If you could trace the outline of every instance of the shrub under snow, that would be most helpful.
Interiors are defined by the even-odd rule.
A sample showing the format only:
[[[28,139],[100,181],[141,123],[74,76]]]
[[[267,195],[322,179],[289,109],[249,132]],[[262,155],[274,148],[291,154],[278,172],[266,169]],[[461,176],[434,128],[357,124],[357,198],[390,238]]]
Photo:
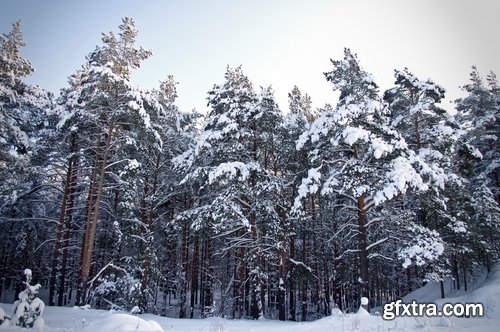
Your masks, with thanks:
[[[35,296],[42,285],[38,284],[31,286],[32,272],[30,269],[25,269],[24,274],[27,280],[23,282],[26,288],[18,296],[19,300],[15,301],[12,321],[15,325],[26,328],[35,328],[41,331],[44,326],[44,321],[41,316],[45,307],[44,302]]]

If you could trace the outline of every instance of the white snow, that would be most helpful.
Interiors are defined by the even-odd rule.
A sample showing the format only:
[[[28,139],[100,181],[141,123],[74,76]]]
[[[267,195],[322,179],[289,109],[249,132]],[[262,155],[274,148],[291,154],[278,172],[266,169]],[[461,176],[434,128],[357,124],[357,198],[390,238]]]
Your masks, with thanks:
[[[447,298],[440,299],[439,283],[430,283],[404,297],[403,301],[408,303],[414,299],[420,303],[431,302],[440,305],[446,302],[457,303],[464,303],[481,302],[485,307],[486,312],[483,318],[439,317],[400,317],[390,321],[382,320],[382,308],[371,308],[370,313],[363,309],[353,314],[347,314],[335,308],[331,311],[334,315],[311,322],[281,322],[276,320],[262,319],[253,321],[249,320],[233,320],[214,317],[206,319],[177,319],[162,317],[150,314],[134,315],[122,312],[97,310],[93,309],[79,310],[69,307],[46,307],[43,317],[45,323],[44,332],[77,332],[166,331],[198,332],[202,331],[225,332],[300,332],[304,331],[313,332],[338,331],[400,331],[407,332],[427,331],[489,332],[497,331],[500,323],[500,265],[489,275],[484,274],[478,277],[475,283],[471,283],[469,292],[452,290],[452,284],[450,280],[445,281],[445,291]],[[14,326],[4,324],[0,325],[0,332],[20,332],[29,330]],[[8,314],[13,309],[12,304],[0,304],[1,308]],[[360,299],[360,304],[366,303],[366,299]]]
[[[389,171],[386,173],[386,177],[390,181],[374,195],[375,204],[377,205],[396,196],[400,193],[405,193],[409,187],[424,191],[428,189],[427,185],[413,166],[405,157],[396,157],[391,163]]]
[[[99,327],[99,331],[102,332],[127,331],[149,331],[153,332],[158,331],[164,331],[160,325],[153,320],[146,320],[139,317],[127,314],[118,313],[116,314],[110,315],[104,319],[102,323]],[[83,329],[86,331],[96,331],[90,324],[87,329]]]
[[[209,182],[210,184],[219,179],[225,177],[231,179],[239,177],[240,181],[246,181],[246,180],[250,174],[250,171],[256,166],[251,163],[247,164],[240,162],[229,162],[225,163],[220,163],[214,170],[209,173]]]
[[[419,266],[421,266],[427,263],[435,261],[444,253],[444,245],[438,232],[431,230],[419,225],[410,225],[409,229],[413,236],[412,242],[407,246],[402,248],[398,253],[398,257],[404,260],[403,265],[404,269],[408,267],[413,263]]]
[[[369,136],[369,132],[359,127],[352,127],[348,126],[343,132],[342,134],[345,142],[350,146],[351,146],[359,140],[366,141],[364,142],[368,141]]]

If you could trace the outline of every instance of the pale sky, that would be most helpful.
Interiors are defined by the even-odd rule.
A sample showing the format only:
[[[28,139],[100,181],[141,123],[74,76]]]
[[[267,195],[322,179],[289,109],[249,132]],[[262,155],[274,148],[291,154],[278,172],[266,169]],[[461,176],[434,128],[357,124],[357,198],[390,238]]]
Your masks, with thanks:
[[[121,0],[37,0],[2,0],[0,6],[0,32],[5,33],[9,31],[13,22],[21,19],[26,46],[22,54],[35,65],[36,73],[26,81],[56,93],[66,85],[67,77],[84,63],[84,57],[100,44],[101,32],[117,31],[123,16],[133,17],[139,32],[138,44],[153,51],[153,57],[145,61],[142,66],[133,76],[133,83],[144,88],[157,87],[159,81],[172,74],[179,83],[179,107],[184,110],[196,109],[205,113],[207,92],[214,84],[223,83],[226,66],[241,66],[255,87],[273,85],[280,109],[287,111],[287,95],[294,85],[311,96],[314,107],[320,107],[327,103],[336,104],[336,97],[329,82],[325,80],[323,73],[332,69],[330,59],[342,59],[344,46],[357,53],[363,68],[372,74],[382,91],[393,86],[393,70],[407,68],[421,79],[430,78],[447,89],[447,100],[441,105],[450,111],[453,107],[451,101],[463,95],[458,86],[467,83],[471,66],[476,65],[485,76],[491,69],[500,76],[500,0],[365,0],[246,0],[153,0],[143,1]]]

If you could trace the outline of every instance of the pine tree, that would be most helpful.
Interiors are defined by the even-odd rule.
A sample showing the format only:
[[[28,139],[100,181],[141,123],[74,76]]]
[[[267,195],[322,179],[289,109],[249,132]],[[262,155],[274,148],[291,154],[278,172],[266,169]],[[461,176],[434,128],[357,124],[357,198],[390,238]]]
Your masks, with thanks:
[[[135,124],[139,123],[146,128],[150,128],[150,119],[145,109],[139,93],[131,87],[130,80],[131,70],[139,67],[141,62],[150,56],[152,52],[139,48],[135,48],[135,41],[137,34],[134,21],[129,18],[124,18],[122,23],[119,27],[118,37],[112,32],[103,35],[102,40],[104,45],[96,47],[95,51],[88,56],[87,63],[78,73],[79,83],[71,94],[68,102],[73,108],[69,116],[63,120],[76,121],[81,118],[87,126],[88,134],[94,140],[92,167],[86,205],[86,211],[83,242],[82,246],[81,271],[77,299],[77,303],[85,303],[87,298],[87,286],[91,272],[91,265],[98,222],[100,218],[101,207],[106,183],[106,172],[111,162],[121,162],[113,159],[113,151],[118,141],[126,141],[127,132],[132,130]]]
[[[303,114],[306,118],[308,123],[312,123],[318,116],[317,112],[312,109],[312,102],[310,97],[307,93],[303,96],[299,88],[295,85],[292,90],[288,94],[289,105],[289,109],[290,113],[295,114]]]
[[[302,135],[297,145],[301,149],[307,149],[312,167],[302,181],[294,208],[300,212],[300,201],[310,193],[319,193],[323,195],[337,195],[341,197],[346,208],[354,212],[352,216],[357,222],[354,231],[357,235],[356,248],[351,248],[358,256],[358,283],[360,296],[368,296],[369,274],[369,252],[388,239],[382,238],[372,238],[369,231],[380,219],[373,215],[375,207],[394,198],[412,188],[419,190],[427,190],[429,186],[429,174],[425,162],[411,151],[402,137],[389,124],[388,111],[380,99],[377,86],[370,75],[361,68],[357,59],[348,48],[344,50],[344,60],[336,61],[332,60],[334,70],[325,74],[327,80],[333,83],[335,89],[340,91],[339,103],[334,111],[324,114],[314,122],[308,132]]]
[[[499,164],[500,156],[500,152],[499,133],[498,128],[500,124],[500,88],[498,82],[494,73],[490,73],[487,78],[488,86],[485,86],[476,67],[472,67],[470,82],[462,88],[469,94],[465,98],[457,100],[457,120],[463,132],[460,138],[461,144],[460,149],[462,154],[467,154],[478,160],[471,165],[476,179],[485,183],[493,193],[496,199],[500,204],[500,168]],[[468,159],[473,163],[473,158]],[[468,164],[463,166],[467,168]]]
[[[0,180],[2,184],[0,188],[0,233],[4,234],[0,253],[0,276],[2,283],[0,294],[2,294],[6,285],[7,277],[14,275],[14,271],[22,268],[22,264],[34,264],[35,260],[41,258],[41,252],[34,256],[30,252],[46,239],[48,224],[40,221],[50,219],[51,205],[44,206],[40,197],[50,198],[53,193],[47,185],[47,162],[38,156],[44,148],[44,138],[48,133],[49,120],[48,111],[51,107],[52,96],[39,87],[26,84],[23,79],[35,71],[32,64],[21,56],[21,50],[24,45],[20,22],[15,22],[10,33],[0,34]]]
[[[457,112],[456,119],[460,130],[455,153],[455,163],[457,170],[465,180],[466,193],[464,194],[468,209],[463,212],[462,216],[468,220],[467,227],[470,233],[468,239],[469,251],[467,256],[472,263],[484,263],[490,271],[492,262],[498,260],[498,244],[500,222],[499,205],[499,172],[500,149],[499,138],[500,106],[499,99],[500,91],[495,75],[491,72],[487,78],[487,87],[484,83],[476,67],[473,67],[470,76],[470,82],[462,88],[469,94],[464,98],[457,100]],[[457,204],[465,205],[462,201]]]
[[[279,121],[279,114],[270,89],[263,89],[260,99],[254,91],[252,84],[243,73],[240,66],[234,69],[228,68],[225,77],[226,81],[220,85],[216,85],[209,93],[209,104],[212,109],[207,118],[202,132],[194,147],[177,159],[177,163],[186,170],[187,174],[182,183],[188,183],[198,189],[195,195],[200,198],[194,202],[193,208],[182,214],[179,220],[190,220],[191,228],[205,234],[216,234],[226,243],[221,249],[224,254],[234,257],[234,274],[224,297],[229,296],[232,290],[232,316],[241,317],[249,315],[255,319],[262,315],[263,306],[261,294],[264,269],[262,263],[265,259],[261,251],[268,251],[275,244],[269,241],[276,229],[279,218],[274,208],[276,196],[279,192],[279,179],[271,172],[274,162],[274,135],[272,131],[274,127],[269,121]]]
[[[25,46],[21,30],[21,25],[19,21],[13,24],[13,28],[9,33],[0,35],[0,177],[3,183],[0,193],[0,210],[15,202],[18,194],[22,193],[21,185],[14,176],[27,167],[35,145],[37,132],[43,130],[47,116],[45,112],[51,105],[51,95],[37,86],[31,86],[24,83],[23,78],[33,73],[34,69],[29,61],[21,57],[20,50]]]
[[[45,303],[36,296],[41,286],[39,283],[35,285],[31,285],[32,277],[32,271],[29,269],[24,269],[24,277],[23,284],[25,285],[25,289],[18,295],[19,300],[14,303],[14,307],[13,324],[25,328],[37,328],[38,330],[42,330],[44,326],[44,321],[41,315],[43,314]]]
[[[407,236],[413,233],[426,234],[421,237],[414,237],[399,253],[405,268],[425,267],[427,276],[433,275],[432,280],[441,280],[445,275],[437,276],[437,270],[446,274],[446,270],[434,262],[436,255],[429,255],[428,260],[421,256],[414,257],[415,252],[427,253],[433,243],[442,243],[441,237],[454,238],[459,235],[450,230],[459,228],[450,228],[455,220],[452,214],[450,201],[454,198],[446,194],[457,190],[460,185],[459,175],[454,174],[452,167],[451,154],[455,138],[455,131],[450,116],[442,109],[438,105],[444,97],[445,89],[428,79],[423,81],[419,79],[406,68],[401,71],[395,70],[395,87],[386,91],[383,99],[388,103],[391,119],[391,125],[401,133],[410,149],[430,166],[439,176],[434,179],[434,187],[442,189],[440,191],[430,190],[424,193],[413,193],[401,198],[401,202],[396,202],[396,211],[406,209],[405,216],[411,216],[410,225],[406,226],[411,232]],[[430,262],[437,268],[434,272],[430,266]],[[423,248],[417,249],[420,244]],[[406,219],[405,224],[410,223]]]

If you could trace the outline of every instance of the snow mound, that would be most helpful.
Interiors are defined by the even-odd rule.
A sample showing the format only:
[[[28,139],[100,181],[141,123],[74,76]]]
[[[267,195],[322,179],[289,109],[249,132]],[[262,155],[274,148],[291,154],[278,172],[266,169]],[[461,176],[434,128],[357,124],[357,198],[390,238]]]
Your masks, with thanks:
[[[164,331],[158,323],[154,321],[150,320],[147,321],[136,316],[131,315],[127,314],[117,313],[108,316],[104,319],[102,323],[99,327],[99,332],[123,332],[130,331],[153,332],[159,332]],[[88,326],[87,331],[95,331],[96,326]]]
[[[452,288],[452,281],[447,279],[444,283],[445,299],[440,299],[440,285],[436,282],[431,282],[424,286],[407,295],[403,298],[403,302],[409,303],[412,299],[420,303],[429,302],[436,303],[440,307],[445,303],[479,303],[483,304],[485,311],[485,318],[491,319],[500,320],[500,265],[496,265],[493,269],[491,273],[487,274],[485,272],[476,277],[476,281],[469,285],[469,289],[466,293],[462,290],[456,290]]]
[[[364,309],[361,305],[356,313],[356,315],[361,316],[370,316],[370,313],[365,309]]]

